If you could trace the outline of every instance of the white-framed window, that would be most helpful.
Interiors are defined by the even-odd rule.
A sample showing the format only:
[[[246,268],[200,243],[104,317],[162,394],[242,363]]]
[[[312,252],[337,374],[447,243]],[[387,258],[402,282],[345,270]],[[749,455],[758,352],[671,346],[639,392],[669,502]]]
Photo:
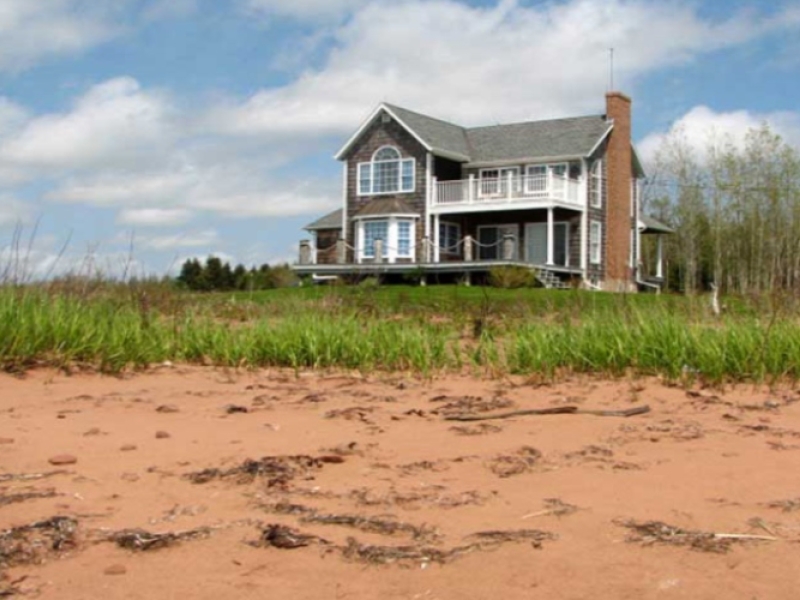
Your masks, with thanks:
[[[547,192],[548,186],[548,177],[547,175],[548,169],[547,165],[527,165],[525,171],[526,175],[525,182],[525,191],[529,194],[542,194]]]
[[[375,259],[375,241],[380,239],[382,243],[382,258],[391,263],[400,258],[413,260],[415,256],[415,219],[409,217],[390,216],[383,218],[367,219],[359,220],[357,225],[358,245],[360,259]]]
[[[589,196],[590,206],[594,208],[602,208],[603,204],[604,189],[605,189],[603,174],[603,161],[599,159],[592,164],[589,180]]]
[[[363,256],[366,258],[374,258],[375,254],[375,241],[380,239],[383,243],[383,249],[382,254],[384,258],[388,258],[388,242],[389,220],[382,220],[363,221],[362,237],[363,243]]]
[[[404,258],[411,257],[412,235],[413,222],[409,220],[399,220],[397,223],[397,257]]]
[[[509,186],[509,175],[511,178],[511,186],[514,193],[519,193],[521,190],[520,171],[520,167],[515,167],[493,168],[484,168],[479,171],[480,196],[504,196],[508,194]]]
[[[440,222],[439,227],[439,247],[444,253],[454,254],[458,253],[458,244],[461,238],[461,229],[459,224],[450,222]]]
[[[359,163],[357,167],[358,196],[413,192],[415,187],[415,160],[411,158],[403,159],[399,151],[391,146],[383,146],[374,153],[370,162]]]
[[[590,263],[596,265],[601,264],[602,256],[602,223],[598,221],[592,220],[590,221],[589,240],[589,245]]]

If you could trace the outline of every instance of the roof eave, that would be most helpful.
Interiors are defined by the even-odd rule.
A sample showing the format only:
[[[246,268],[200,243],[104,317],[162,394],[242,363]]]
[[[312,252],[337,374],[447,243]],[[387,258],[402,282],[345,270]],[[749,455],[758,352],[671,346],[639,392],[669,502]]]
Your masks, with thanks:
[[[543,156],[511,158],[492,161],[480,161],[468,162],[465,167],[470,168],[493,167],[499,167],[509,165],[518,165],[522,163],[565,162],[563,161],[579,160],[589,155],[571,154],[569,155]]]
[[[380,113],[381,111],[385,111],[394,119],[428,151],[432,152],[433,148],[410,127],[401,119],[397,115],[391,108],[384,103],[380,103],[376,108],[353,135],[348,140],[345,144],[334,156],[336,160],[343,160],[346,154],[363,133]]]

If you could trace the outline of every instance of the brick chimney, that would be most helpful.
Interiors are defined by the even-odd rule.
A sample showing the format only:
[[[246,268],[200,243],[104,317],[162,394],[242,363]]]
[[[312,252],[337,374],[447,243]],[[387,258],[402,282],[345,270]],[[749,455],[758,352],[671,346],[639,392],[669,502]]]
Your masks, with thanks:
[[[633,289],[634,285],[630,263],[631,229],[632,225],[631,212],[632,153],[631,144],[631,98],[619,92],[607,92],[606,97],[606,118],[613,123],[606,154],[607,200],[606,213],[606,243],[605,254],[606,260],[605,289],[617,291],[627,291]]]

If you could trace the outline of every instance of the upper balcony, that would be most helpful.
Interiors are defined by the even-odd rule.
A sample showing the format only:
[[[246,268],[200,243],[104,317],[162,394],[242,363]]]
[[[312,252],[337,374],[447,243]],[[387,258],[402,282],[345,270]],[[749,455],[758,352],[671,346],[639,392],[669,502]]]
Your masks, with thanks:
[[[497,178],[480,178],[472,176],[468,179],[437,182],[434,178],[431,212],[441,214],[445,213],[472,212],[533,208],[562,207],[582,210],[585,206],[581,191],[582,181],[559,175],[550,170],[539,174],[516,175],[511,174]]]

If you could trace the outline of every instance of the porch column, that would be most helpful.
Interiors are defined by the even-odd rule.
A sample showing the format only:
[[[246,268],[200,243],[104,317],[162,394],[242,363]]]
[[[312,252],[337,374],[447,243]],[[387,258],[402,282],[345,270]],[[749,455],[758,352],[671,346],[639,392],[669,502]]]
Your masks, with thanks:
[[[299,265],[307,265],[312,264],[312,257],[311,242],[308,240],[301,240],[299,248]]]
[[[475,179],[474,174],[470,174],[468,178],[467,201],[470,205],[473,203],[475,195],[475,190],[474,181]]]
[[[463,253],[465,262],[473,262],[473,243],[472,236],[466,235],[464,238],[464,249]]]
[[[660,233],[657,237],[656,265],[656,278],[663,278],[663,238]]]
[[[346,243],[344,239],[338,239],[336,242],[336,260],[337,264],[345,264],[346,262],[347,250]]]
[[[588,209],[589,205],[588,200],[588,184],[589,177],[587,160],[584,158],[581,162],[580,204],[582,209],[580,221],[580,233],[581,237],[580,246],[580,267],[585,276],[587,268],[588,254]]]
[[[434,215],[433,230],[433,234],[434,238],[433,249],[434,263],[440,263],[440,217],[439,213]]]
[[[554,220],[553,209],[552,207],[547,210],[547,258],[546,265],[554,265]]]
[[[381,239],[374,239],[374,256],[373,263],[379,264],[383,262],[383,255],[384,241]]]

